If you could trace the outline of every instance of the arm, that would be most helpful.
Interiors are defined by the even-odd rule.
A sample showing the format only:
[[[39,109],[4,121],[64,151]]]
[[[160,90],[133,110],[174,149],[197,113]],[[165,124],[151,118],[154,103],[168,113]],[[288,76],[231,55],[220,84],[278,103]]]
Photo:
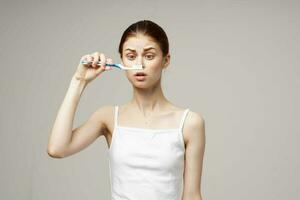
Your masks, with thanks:
[[[86,147],[94,141],[97,137],[101,136],[104,132],[104,120],[105,112],[109,111],[108,107],[103,107],[94,112],[86,122],[76,129],[72,130],[74,117],[78,103],[79,103],[80,97],[83,91],[86,86],[86,82],[80,79],[77,79],[73,76],[69,87],[66,95],[60,108],[50,135],[47,151],[50,157],[57,158],[62,158],[73,154],[81,150]]]
[[[205,122],[203,118],[198,113],[191,112],[190,119],[191,120],[187,120],[186,125],[185,132],[187,136],[186,153],[184,176],[184,183],[183,200],[202,200],[201,189],[201,176],[202,172],[203,160],[205,148]]]

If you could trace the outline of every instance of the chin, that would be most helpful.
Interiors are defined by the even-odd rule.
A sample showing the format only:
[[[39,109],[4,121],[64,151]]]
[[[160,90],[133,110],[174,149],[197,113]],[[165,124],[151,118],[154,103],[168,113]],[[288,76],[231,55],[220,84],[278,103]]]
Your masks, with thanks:
[[[134,82],[133,87],[141,89],[146,89],[150,87],[148,84],[141,82],[139,83],[135,83]]]

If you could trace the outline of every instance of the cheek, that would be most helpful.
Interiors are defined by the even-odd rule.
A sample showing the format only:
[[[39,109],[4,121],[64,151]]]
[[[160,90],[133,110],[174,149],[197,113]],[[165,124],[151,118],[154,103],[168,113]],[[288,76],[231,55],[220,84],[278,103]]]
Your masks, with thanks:
[[[146,71],[147,71],[152,75],[154,79],[156,79],[155,77],[159,78],[160,75],[162,70],[162,63],[161,59],[155,59],[151,60],[148,60],[144,62],[144,63],[146,67]]]
[[[126,66],[129,67],[127,66],[131,65],[132,61],[131,61],[127,59],[123,59],[122,61],[125,67]]]
[[[147,68],[148,65],[148,68],[157,70],[161,68],[161,63],[162,63],[160,59],[154,59],[152,60],[148,60],[144,61],[144,62]]]

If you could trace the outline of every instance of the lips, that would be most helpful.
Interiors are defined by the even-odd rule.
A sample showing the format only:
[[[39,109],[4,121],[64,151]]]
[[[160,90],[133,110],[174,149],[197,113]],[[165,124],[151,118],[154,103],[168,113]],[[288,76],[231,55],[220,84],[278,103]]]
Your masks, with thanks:
[[[133,75],[135,76],[145,76],[147,75],[143,72],[138,72]]]

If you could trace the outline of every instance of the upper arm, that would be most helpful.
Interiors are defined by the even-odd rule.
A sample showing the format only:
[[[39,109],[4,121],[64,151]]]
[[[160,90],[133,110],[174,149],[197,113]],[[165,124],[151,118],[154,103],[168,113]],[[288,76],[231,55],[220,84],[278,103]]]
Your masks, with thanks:
[[[205,123],[203,117],[197,113],[191,112],[190,119],[186,121],[185,132],[188,137],[186,147],[185,161],[184,178],[184,188],[183,199],[201,199],[201,180],[203,161],[204,154],[205,148]]]
[[[108,117],[111,112],[112,108],[112,106],[105,106],[101,107],[93,113],[92,114],[83,124],[76,128],[72,131],[72,136],[71,140],[69,144],[63,153],[63,157],[69,156],[76,153],[80,151],[89,145],[102,135],[104,135],[106,130],[106,123],[107,115]]]

